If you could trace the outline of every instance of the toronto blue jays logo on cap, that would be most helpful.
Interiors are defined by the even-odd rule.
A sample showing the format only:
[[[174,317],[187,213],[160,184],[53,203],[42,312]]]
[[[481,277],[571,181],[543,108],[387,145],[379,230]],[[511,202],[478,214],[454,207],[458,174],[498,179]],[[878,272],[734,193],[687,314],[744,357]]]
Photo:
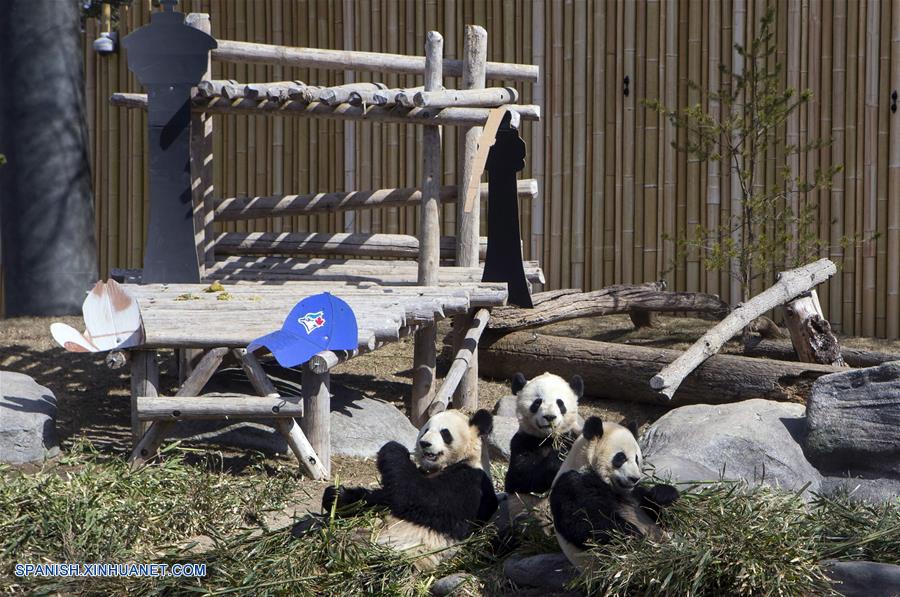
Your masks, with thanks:
[[[298,319],[299,323],[303,326],[308,334],[317,329],[325,325],[326,321],[323,310],[315,313],[309,313]]]
[[[294,367],[306,362],[316,353],[326,350],[352,350],[358,348],[358,329],[355,315],[347,303],[329,293],[321,293],[303,299],[294,306],[279,330],[253,340],[247,347],[249,352],[265,347],[273,354],[280,365],[284,367]]]

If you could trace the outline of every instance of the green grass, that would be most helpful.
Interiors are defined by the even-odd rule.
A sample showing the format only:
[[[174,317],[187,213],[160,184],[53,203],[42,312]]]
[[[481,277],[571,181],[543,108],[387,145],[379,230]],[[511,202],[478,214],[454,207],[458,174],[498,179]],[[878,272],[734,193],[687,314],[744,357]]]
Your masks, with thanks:
[[[495,531],[491,526],[479,532],[436,571],[417,575],[409,557],[358,539],[372,530],[378,514],[364,513],[348,518],[316,516],[298,540],[289,529],[265,530],[265,512],[283,509],[304,485],[293,466],[266,465],[261,458],[239,475],[223,471],[217,458],[192,463],[187,451],[172,449],[162,464],[131,473],[124,460],[96,453],[88,443],[80,443],[57,463],[31,475],[8,467],[0,467],[0,585],[13,590],[45,594],[163,594],[344,595],[367,594],[410,596],[427,595],[434,580],[452,572],[469,572],[476,577],[462,594],[492,594],[516,591],[502,575],[503,555],[495,552]],[[596,547],[589,572],[577,580],[578,588],[597,594],[762,595],[828,593],[828,584],[818,563],[823,558],[866,559],[900,564],[900,502],[876,506],[855,503],[843,497],[816,500],[807,506],[796,494],[720,481],[691,489],[663,517],[673,540],[658,544],[620,536],[611,545]],[[14,577],[14,563],[65,563],[206,563],[208,575],[201,579],[158,578],[75,579]],[[555,541],[533,530],[520,533],[518,551],[527,554],[555,551]],[[209,544],[191,549],[184,541],[202,534],[210,538]],[[495,483],[501,485],[505,468],[492,466]]]
[[[900,502],[875,506],[852,502],[844,496],[831,499],[819,497],[807,505],[798,495],[761,486],[751,488],[739,483],[720,482],[694,488],[663,513],[662,523],[672,537],[669,541],[660,543],[619,536],[611,544],[594,548],[589,568],[578,581],[579,587],[592,593],[616,595],[779,595],[828,594],[831,589],[819,562],[825,558],[866,559],[889,563],[900,563]]]

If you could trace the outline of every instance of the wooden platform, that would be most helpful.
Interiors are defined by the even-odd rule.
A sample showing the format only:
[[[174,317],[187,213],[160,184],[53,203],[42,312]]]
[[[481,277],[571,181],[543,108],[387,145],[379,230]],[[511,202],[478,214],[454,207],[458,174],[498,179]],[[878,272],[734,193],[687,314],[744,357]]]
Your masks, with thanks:
[[[458,354],[441,390],[427,407],[430,413],[446,407],[465,370],[471,366],[478,339],[487,322],[489,308],[507,303],[506,283],[467,282],[469,272],[459,270],[480,268],[441,268],[440,280],[450,280],[438,286],[413,286],[405,276],[414,274],[401,267],[397,275],[398,285],[346,279],[320,279],[313,275],[304,281],[289,280],[286,276],[271,276],[254,281],[228,282],[228,275],[216,276],[226,281],[214,291],[210,284],[123,284],[124,289],[139,302],[145,341],[130,350],[132,370],[132,425],[136,443],[130,459],[134,467],[151,460],[175,422],[192,418],[271,418],[306,471],[313,478],[327,478],[330,468],[330,369],[339,363],[424,329],[434,330],[436,322],[447,317],[461,316],[471,327],[466,337],[471,339],[458,348]],[[281,328],[287,314],[300,299],[326,291],[346,301],[354,311],[359,331],[355,350],[323,351],[302,366],[302,397],[280,397],[255,357],[244,349],[252,340]],[[229,351],[240,363],[259,396],[202,396],[201,391]],[[179,362],[191,363],[189,375],[174,397],[160,397],[156,349],[176,349],[182,357]],[[362,273],[363,265],[340,263],[306,264],[335,274],[340,265]],[[132,272],[124,277],[136,278],[139,274]]]

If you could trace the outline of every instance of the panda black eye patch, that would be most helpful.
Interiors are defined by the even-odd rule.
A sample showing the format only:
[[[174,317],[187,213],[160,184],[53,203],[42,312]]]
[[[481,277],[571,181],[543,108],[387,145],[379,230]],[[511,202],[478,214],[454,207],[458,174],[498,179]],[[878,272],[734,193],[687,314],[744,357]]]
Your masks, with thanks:
[[[615,468],[619,468],[628,460],[624,452],[619,452],[612,458],[612,463]]]
[[[442,429],[440,433],[446,445],[447,444],[451,444],[453,440],[453,437],[451,433],[446,429]]]
[[[560,412],[561,415],[565,415],[567,411],[567,409],[563,400],[561,399],[557,399],[556,401],[559,408]]]
[[[533,413],[537,413],[539,409],[542,402],[542,399],[538,398],[538,399],[534,400],[530,407],[530,411]]]

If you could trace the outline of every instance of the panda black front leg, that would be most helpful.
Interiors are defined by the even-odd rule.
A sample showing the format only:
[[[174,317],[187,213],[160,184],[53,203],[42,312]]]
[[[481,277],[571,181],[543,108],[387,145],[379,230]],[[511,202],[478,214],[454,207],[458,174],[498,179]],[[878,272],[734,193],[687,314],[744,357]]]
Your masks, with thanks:
[[[363,507],[370,507],[387,506],[386,497],[382,488],[374,489],[370,489],[362,487],[330,486],[324,490],[322,501],[322,510],[326,513],[330,513],[333,506],[339,512],[352,506]]]
[[[662,508],[669,506],[678,500],[680,496],[679,492],[674,486],[666,484],[658,484],[647,487],[637,486],[633,491],[633,495],[638,498],[640,507],[644,510],[653,514],[654,521],[658,522],[659,514]]]

